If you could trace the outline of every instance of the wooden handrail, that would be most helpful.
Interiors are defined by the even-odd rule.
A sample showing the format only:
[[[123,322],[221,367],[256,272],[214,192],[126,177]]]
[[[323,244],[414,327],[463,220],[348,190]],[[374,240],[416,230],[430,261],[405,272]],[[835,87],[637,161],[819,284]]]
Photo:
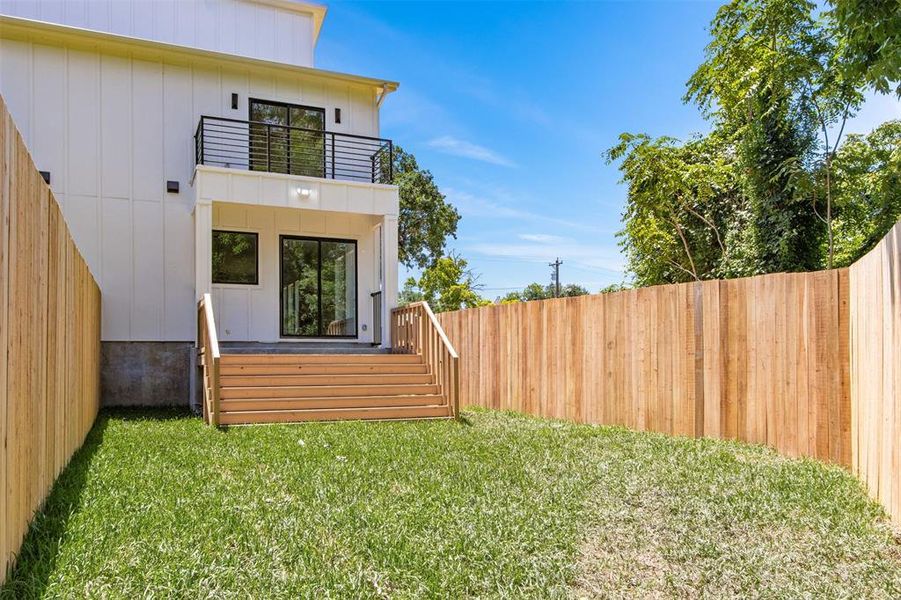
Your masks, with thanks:
[[[198,304],[198,319],[197,324],[198,330],[197,341],[203,374],[204,418],[210,425],[218,426],[219,422],[220,389],[219,378],[221,357],[215,323],[211,297],[209,293],[204,293]]]
[[[457,353],[427,302],[416,302],[392,310],[391,329],[392,351],[400,353],[419,354],[430,368],[439,389],[439,393],[444,396],[455,418],[459,418],[460,392],[459,358]]]

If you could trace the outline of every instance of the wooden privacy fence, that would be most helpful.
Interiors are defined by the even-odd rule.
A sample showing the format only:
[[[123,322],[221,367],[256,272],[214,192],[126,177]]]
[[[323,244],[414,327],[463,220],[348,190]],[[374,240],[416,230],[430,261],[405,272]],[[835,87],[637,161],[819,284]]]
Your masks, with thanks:
[[[682,435],[726,438],[767,444],[788,455],[813,457],[851,468],[886,507],[896,523],[901,523],[901,223],[873,250],[849,269],[658,286],[592,296],[492,306],[440,314],[437,318],[460,353],[463,404],[520,411],[537,415]]]
[[[0,96],[0,353],[0,541],[0,584],[6,577],[35,511],[39,509],[57,477],[86,436],[95,419],[99,407],[100,291],[86,264],[76,248],[57,203],[35,166]]]
[[[870,493],[886,507],[896,523],[901,524],[901,222],[878,245],[850,268],[851,374],[851,437],[853,470],[866,485]]]
[[[849,462],[848,351],[847,336],[847,271],[839,270],[805,274],[777,274],[741,279],[658,286],[598,295],[493,306],[442,314],[437,317],[460,353],[464,403],[590,423],[610,424],[680,435],[722,437],[769,444],[790,455],[807,455],[844,464]]]

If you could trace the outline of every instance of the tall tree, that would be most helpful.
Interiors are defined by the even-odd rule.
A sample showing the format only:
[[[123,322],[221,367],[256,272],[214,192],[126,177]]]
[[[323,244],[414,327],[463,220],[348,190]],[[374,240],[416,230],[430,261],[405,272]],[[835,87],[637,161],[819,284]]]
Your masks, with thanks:
[[[457,210],[447,202],[445,197],[440,191],[430,171],[421,168],[413,155],[405,151],[399,146],[394,146],[394,171],[393,183],[399,187],[400,210],[398,227],[399,261],[410,268],[425,268],[444,255],[447,237],[455,237],[460,216]]]
[[[622,242],[637,285],[782,271],[811,270],[824,266],[845,265],[882,237],[897,217],[897,125],[886,124],[868,136],[853,136],[843,143],[844,123],[859,109],[867,85],[884,92],[901,79],[901,11],[896,0],[831,0],[832,11],[808,0],[732,0],[720,8],[711,25],[711,38],[704,61],[688,81],[685,101],[696,103],[713,123],[712,134],[683,144],[668,138],[651,139],[642,135],[624,134],[607,155],[608,161],[621,160],[620,169],[629,188]]]
[[[749,223],[755,272],[811,270],[819,267],[819,240],[825,230],[805,194],[804,175],[816,147],[815,122],[806,102],[810,81],[818,81],[830,50],[822,29],[814,17],[814,4],[807,0],[734,0],[720,8],[711,26],[712,39],[706,49],[706,59],[689,80],[685,100],[697,102],[721,132],[735,141],[743,191],[748,198],[751,217]]]

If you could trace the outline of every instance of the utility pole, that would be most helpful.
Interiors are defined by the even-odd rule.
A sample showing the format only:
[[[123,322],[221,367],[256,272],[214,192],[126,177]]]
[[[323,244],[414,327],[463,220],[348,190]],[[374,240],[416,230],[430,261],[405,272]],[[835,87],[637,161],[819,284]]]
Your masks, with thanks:
[[[555,287],[555,298],[560,296],[561,291],[560,274],[560,267],[563,263],[558,256],[553,263],[549,263],[549,266],[553,268],[552,277],[552,281]]]

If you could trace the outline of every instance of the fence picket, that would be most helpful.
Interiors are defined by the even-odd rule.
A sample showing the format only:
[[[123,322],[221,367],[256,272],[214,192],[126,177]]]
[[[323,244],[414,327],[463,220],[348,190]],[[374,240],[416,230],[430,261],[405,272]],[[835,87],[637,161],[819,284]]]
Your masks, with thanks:
[[[0,97],[0,280],[0,386],[4,399],[0,407],[0,459],[0,584],[4,581],[35,511],[40,507],[58,475],[90,430],[99,409],[100,291],[75,246],[55,198],[41,178],[3,101]]]

